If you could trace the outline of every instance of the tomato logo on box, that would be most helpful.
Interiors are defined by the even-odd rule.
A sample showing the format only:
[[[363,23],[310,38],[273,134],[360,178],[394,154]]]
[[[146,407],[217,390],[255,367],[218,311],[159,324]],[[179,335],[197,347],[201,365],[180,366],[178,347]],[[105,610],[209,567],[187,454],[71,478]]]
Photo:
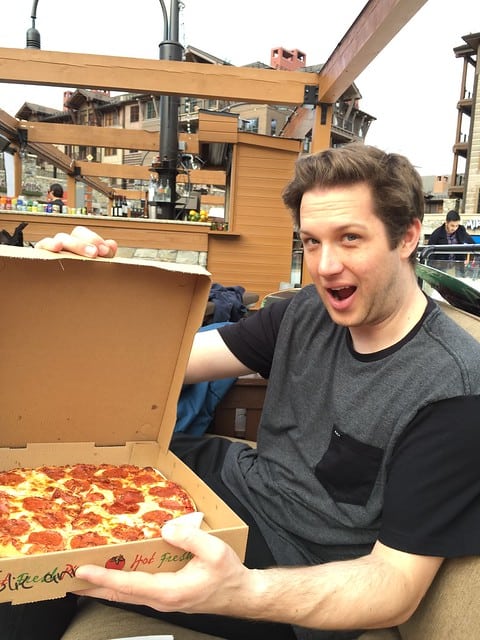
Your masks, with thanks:
[[[125,564],[125,560],[124,556],[120,554],[112,557],[105,563],[105,568],[110,569],[122,570],[124,568]]]

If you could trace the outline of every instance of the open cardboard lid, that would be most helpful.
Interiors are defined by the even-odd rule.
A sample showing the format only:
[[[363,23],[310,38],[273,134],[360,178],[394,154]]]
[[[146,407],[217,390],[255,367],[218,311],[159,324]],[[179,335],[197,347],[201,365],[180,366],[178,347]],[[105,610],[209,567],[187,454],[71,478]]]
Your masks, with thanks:
[[[93,442],[99,445],[121,445],[129,441],[159,441],[165,451],[168,447],[176,418],[176,408],[194,335],[201,325],[210,287],[210,276],[203,268],[148,261],[85,259],[69,254],[54,254],[36,249],[0,246],[0,447],[23,447],[28,442]]]

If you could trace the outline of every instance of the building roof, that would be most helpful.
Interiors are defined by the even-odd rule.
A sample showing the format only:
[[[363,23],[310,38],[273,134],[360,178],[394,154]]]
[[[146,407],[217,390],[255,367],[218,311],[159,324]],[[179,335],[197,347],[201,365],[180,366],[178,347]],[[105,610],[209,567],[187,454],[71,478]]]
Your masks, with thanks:
[[[66,105],[70,108],[75,109],[82,105],[85,101],[90,102],[96,102],[104,104],[112,102],[112,99],[108,92],[96,90],[82,89],[76,89],[66,101]]]
[[[208,63],[212,64],[234,66],[228,62],[192,46],[189,45],[185,47],[184,54],[184,58],[186,62]]]
[[[16,118],[21,119],[27,120],[34,115],[38,115],[43,117],[56,116],[62,115],[62,111],[41,105],[36,104],[31,102],[25,102],[18,111],[15,115]]]

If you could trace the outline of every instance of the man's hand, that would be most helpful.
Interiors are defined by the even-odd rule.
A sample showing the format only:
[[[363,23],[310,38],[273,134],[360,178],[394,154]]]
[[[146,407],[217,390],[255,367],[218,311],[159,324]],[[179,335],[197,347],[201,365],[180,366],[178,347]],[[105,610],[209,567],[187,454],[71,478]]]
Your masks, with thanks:
[[[50,237],[44,238],[36,243],[35,247],[54,252],[67,251],[83,256],[91,258],[100,257],[110,258],[115,256],[118,246],[116,241],[109,239],[105,240],[100,236],[88,228],[81,226],[76,226],[70,234],[62,233],[57,234],[52,238]]]
[[[178,611],[187,613],[218,612],[235,615],[235,608],[238,608],[238,594],[247,588],[249,570],[244,567],[232,549],[221,540],[197,528],[172,522],[165,525],[162,530],[162,537],[166,542],[191,552],[194,556],[185,567],[178,571],[152,574],[136,571],[129,572],[103,568],[93,565],[85,565],[78,568],[76,577],[87,580],[98,587],[77,592],[77,593],[118,602],[125,602],[146,605],[163,612]]]
[[[148,574],[141,572],[127,572],[87,565],[78,568],[76,576],[98,586],[77,593],[114,601],[146,605],[163,612],[207,613],[252,619],[260,619],[321,629],[364,629],[389,627],[402,623],[412,615],[429,586],[442,562],[442,558],[418,556],[394,550],[377,542],[371,553],[358,559],[334,562],[314,566],[252,570],[245,568],[234,553],[225,543],[208,533],[172,522],[165,525],[162,532],[165,540],[172,545],[190,551],[194,557],[185,567],[175,573]]]

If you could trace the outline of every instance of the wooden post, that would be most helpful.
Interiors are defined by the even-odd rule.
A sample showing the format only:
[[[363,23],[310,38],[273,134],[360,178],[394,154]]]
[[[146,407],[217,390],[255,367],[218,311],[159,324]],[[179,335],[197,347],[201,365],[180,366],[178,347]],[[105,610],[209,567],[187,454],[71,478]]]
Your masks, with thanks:
[[[67,205],[69,209],[76,208],[76,181],[74,176],[67,175],[67,193],[68,191],[67,200]]]
[[[17,198],[21,194],[22,190],[23,172],[23,164],[19,152],[18,152],[13,155],[14,161],[14,194]]]
[[[332,105],[323,103],[321,103],[315,107],[314,121],[312,131],[311,153],[315,153],[330,147],[332,113]]]

